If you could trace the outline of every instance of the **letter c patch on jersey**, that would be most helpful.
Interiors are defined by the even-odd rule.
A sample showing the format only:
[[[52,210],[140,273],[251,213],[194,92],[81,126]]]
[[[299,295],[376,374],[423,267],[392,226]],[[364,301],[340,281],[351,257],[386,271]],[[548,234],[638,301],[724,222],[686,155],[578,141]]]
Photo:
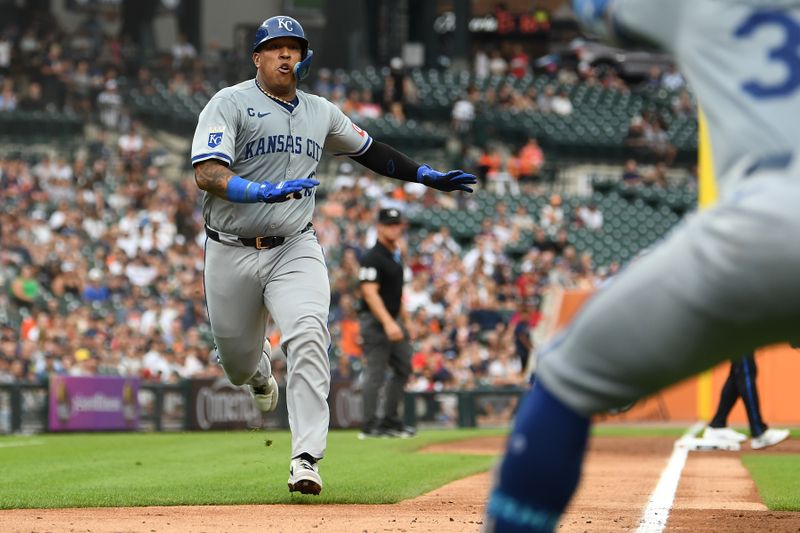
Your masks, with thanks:
[[[373,267],[361,267],[359,270],[359,281],[377,281],[377,269]]]
[[[208,145],[211,148],[215,148],[221,144],[223,139],[225,126],[215,126],[209,128]]]

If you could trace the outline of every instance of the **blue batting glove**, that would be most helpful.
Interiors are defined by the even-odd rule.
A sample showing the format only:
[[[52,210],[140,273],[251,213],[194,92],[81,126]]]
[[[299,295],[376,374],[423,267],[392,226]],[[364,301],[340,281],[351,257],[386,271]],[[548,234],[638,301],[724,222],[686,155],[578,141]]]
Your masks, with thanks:
[[[257,192],[259,201],[267,203],[278,203],[286,201],[292,198],[298,199],[302,197],[302,191],[306,189],[310,189],[320,184],[320,182],[314,179],[299,179],[295,180],[282,181],[274,185],[269,183],[261,183]]]
[[[477,179],[474,175],[466,173],[461,170],[453,170],[446,173],[440,172],[433,169],[428,164],[424,164],[417,169],[417,182],[438,190],[447,192],[459,190],[472,193],[474,190],[466,185],[477,183]]]

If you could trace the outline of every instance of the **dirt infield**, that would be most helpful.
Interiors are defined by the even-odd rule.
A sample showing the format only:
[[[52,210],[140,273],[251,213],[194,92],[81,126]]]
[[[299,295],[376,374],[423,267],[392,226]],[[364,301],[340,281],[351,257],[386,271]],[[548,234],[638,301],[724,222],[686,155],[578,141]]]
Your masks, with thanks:
[[[488,472],[460,480],[420,497],[393,505],[288,505],[174,507],[65,509],[0,511],[0,531],[43,532],[138,532],[151,533],[256,531],[283,532],[476,532],[480,530],[490,479]],[[674,439],[655,437],[625,438],[599,437],[591,441],[583,482],[559,529],[564,532],[599,532],[635,530],[652,491],[672,451]],[[685,466],[666,531],[714,531],[740,533],[755,531],[800,531],[800,513],[768,512],[760,501],[755,486],[739,460],[739,453],[721,452],[691,452]],[[499,454],[503,444],[500,438],[484,438],[430,447],[429,452]],[[758,453],[800,453],[800,441],[788,441],[775,448]]]

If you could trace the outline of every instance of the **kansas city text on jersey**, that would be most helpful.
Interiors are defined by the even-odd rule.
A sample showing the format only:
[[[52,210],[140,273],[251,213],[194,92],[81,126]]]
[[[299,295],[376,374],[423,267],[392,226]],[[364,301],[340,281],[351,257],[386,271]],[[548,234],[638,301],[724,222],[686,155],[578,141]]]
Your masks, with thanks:
[[[301,136],[295,136],[280,134],[260,138],[246,143],[245,150],[242,160],[248,160],[254,157],[274,153],[289,153],[300,154],[304,153],[309,157],[319,162],[321,156],[322,148],[319,144],[312,139],[305,139],[305,143]]]

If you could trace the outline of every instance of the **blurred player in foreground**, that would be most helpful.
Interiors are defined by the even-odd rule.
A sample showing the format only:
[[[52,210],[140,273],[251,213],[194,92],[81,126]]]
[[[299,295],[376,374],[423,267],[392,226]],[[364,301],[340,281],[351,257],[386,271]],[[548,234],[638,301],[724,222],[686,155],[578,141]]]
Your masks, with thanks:
[[[487,531],[550,531],[555,528],[579,481],[592,416],[643,397],[733,356],[761,346],[794,338],[800,314],[800,248],[795,243],[800,230],[800,120],[800,0],[573,0],[573,7],[581,23],[595,33],[625,43],[646,42],[671,51],[707,116],[713,158],[721,192],[718,204],[689,218],[660,246],[631,265],[587,303],[569,327],[540,352],[535,383],[521,405],[488,504]]]

